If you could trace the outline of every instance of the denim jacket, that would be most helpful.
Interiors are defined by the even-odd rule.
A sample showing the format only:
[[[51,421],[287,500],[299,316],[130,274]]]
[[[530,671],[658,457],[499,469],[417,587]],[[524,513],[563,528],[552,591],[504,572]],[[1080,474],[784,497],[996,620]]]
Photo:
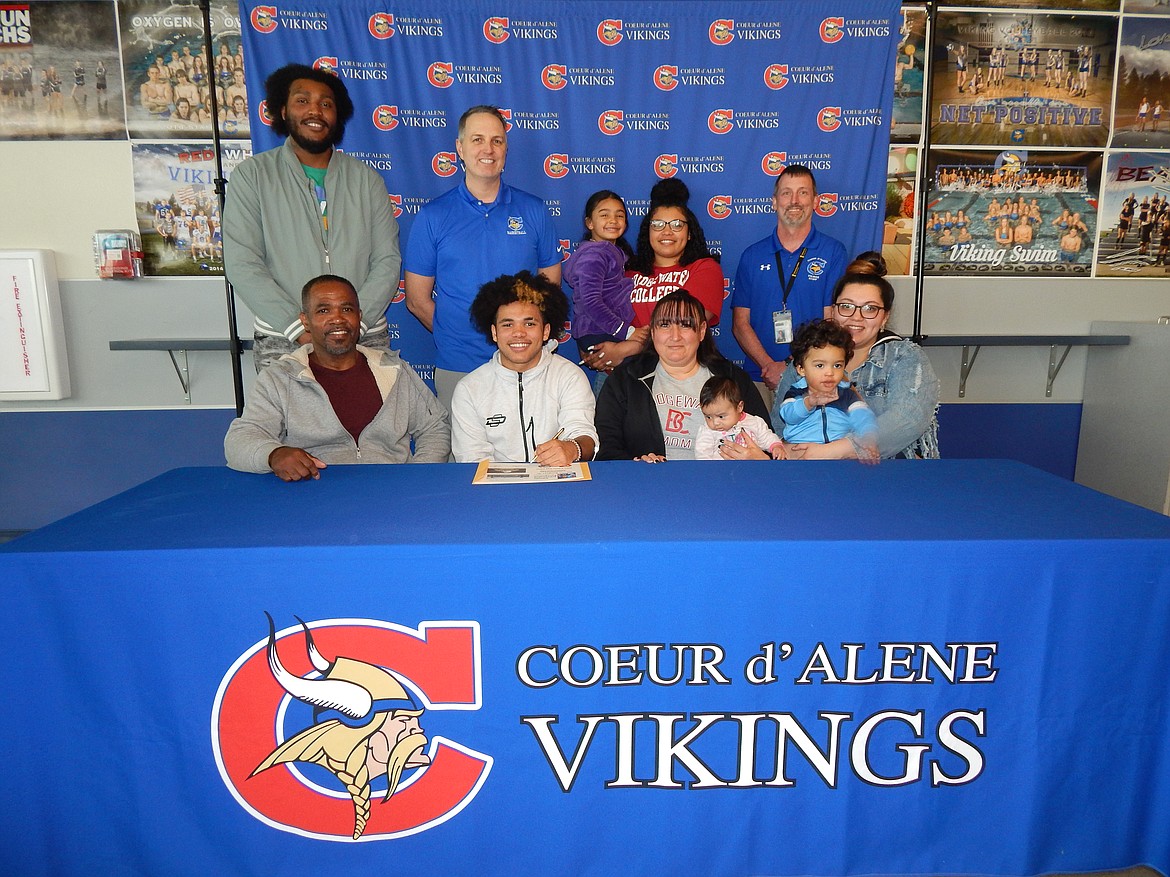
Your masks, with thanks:
[[[890,331],[882,330],[867,359],[850,375],[853,385],[877,418],[879,455],[883,458],[939,459],[936,415],[940,390],[939,383],[926,356],[918,345]],[[777,390],[772,415],[775,422],[786,392],[798,377],[795,369],[790,367],[785,371]]]

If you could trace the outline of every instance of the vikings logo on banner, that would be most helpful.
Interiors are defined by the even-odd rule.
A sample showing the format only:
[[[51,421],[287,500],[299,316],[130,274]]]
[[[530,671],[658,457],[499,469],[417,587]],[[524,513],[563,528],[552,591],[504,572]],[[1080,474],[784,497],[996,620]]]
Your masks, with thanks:
[[[677,168],[679,157],[677,153],[669,154],[664,153],[658,156],[654,162],[654,170],[657,176],[662,179],[666,179],[674,176],[677,172]]]
[[[763,79],[766,86],[773,90],[779,90],[783,88],[788,84],[789,80],[788,76],[789,68],[787,64],[770,64],[765,69]]]
[[[838,17],[830,17],[824,19],[821,24],[819,31],[821,39],[825,43],[837,43],[844,35],[844,18]]]
[[[277,632],[270,615],[268,637],[249,648],[229,669],[218,689],[212,713],[212,744],[221,777],[242,808],[273,828],[325,841],[385,840],[419,833],[453,818],[473,800],[491,771],[492,757],[427,731],[448,710],[477,710],[481,707],[479,633],[477,622],[426,622],[416,630],[367,618],[323,621]]]
[[[569,159],[567,153],[556,153],[547,156],[544,163],[544,170],[547,176],[554,179],[561,179],[569,173],[569,168],[568,163]]]
[[[438,88],[448,88],[454,81],[452,76],[453,68],[453,63],[437,61],[430,65],[427,75],[428,81],[434,86]]]
[[[508,29],[509,25],[509,20],[505,17],[493,17],[486,20],[483,25],[483,35],[490,42],[496,44],[502,44],[509,38],[510,34]]]
[[[621,20],[606,19],[600,22],[597,28],[597,37],[600,42],[607,46],[616,46],[623,38],[622,29],[623,25]]]
[[[276,28],[278,23],[277,18],[278,12],[276,7],[266,6],[258,6],[253,9],[250,17],[250,21],[253,28],[258,32],[266,34],[273,32]]]
[[[732,196],[728,195],[717,195],[709,199],[707,207],[708,215],[717,220],[722,220],[727,218],[731,214]]]
[[[441,177],[448,177],[452,175],[456,172],[458,165],[458,158],[456,153],[444,151],[436,153],[432,159],[432,169],[435,174]]]
[[[623,129],[623,124],[624,112],[621,110],[606,110],[599,116],[598,125],[600,132],[608,136],[613,136],[619,134]]]
[[[374,109],[373,116],[373,123],[378,130],[390,131],[397,127],[399,123],[397,106],[380,105]]]
[[[734,126],[734,110],[725,108],[723,109],[717,109],[711,112],[708,117],[708,127],[711,132],[717,134],[725,134],[731,131]]]
[[[835,131],[841,124],[841,117],[842,109],[839,105],[834,107],[824,107],[819,111],[817,119],[817,125],[820,130],[827,132]]]
[[[655,86],[662,91],[670,91],[676,88],[678,84],[678,77],[679,71],[677,66],[673,65],[661,65],[654,71],[653,80]]]
[[[734,38],[734,21],[729,19],[721,19],[713,21],[710,25],[708,32],[710,41],[714,44],[721,46],[729,44]]]
[[[370,35],[377,39],[383,40],[388,39],[394,35],[394,18],[393,14],[380,12],[372,15],[368,21],[368,28]]]
[[[829,192],[820,192],[817,197],[817,202],[814,209],[817,215],[828,218],[837,212],[837,205],[838,197],[837,193]]]
[[[765,154],[761,160],[761,168],[766,175],[775,177],[780,175],[786,166],[787,156],[786,152],[777,152],[773,151]]]
[[[566,78],[567,68],[565,65],[555,64],[549,64],[542,70],[541,79],[545,87],[551,90],[559,90],[564,88],[568,81]]]
[[[397,220],[403,213],[402,206],[403,199],[401,194],[389,193],[388,197],[391,203],[391,207],[393,215]]]

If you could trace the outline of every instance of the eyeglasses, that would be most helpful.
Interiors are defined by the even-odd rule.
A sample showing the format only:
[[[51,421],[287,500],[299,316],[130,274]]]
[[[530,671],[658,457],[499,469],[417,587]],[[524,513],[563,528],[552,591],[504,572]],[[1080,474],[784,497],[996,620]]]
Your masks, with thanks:
[[[858,305],[846,302],[841,302],[833,305],[839,315],[847,318],[853,315],[855,311],[860,311],[861,315],[864,319],[872,319],[877,316],[880,312],[886,310],[885,307],[872,304]]]
[[[651,229],[659,231],[668,226],[675,231],[681,230],[685,226],[689,224],[686,219],[677,219],[667,220],[656,219],[650,220],[649,224]]]

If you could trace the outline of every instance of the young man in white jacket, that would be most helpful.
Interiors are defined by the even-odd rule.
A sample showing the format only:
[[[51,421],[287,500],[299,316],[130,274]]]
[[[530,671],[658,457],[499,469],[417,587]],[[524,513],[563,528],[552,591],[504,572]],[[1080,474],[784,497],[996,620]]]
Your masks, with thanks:
[[[487,459],[499,462],[533,462],[548,466],[561,466],[592,459],[597,449],[597,435],[593,422],[595,401],[588,378],[578,365],[550,351],[546,345],[553,331],[563,326],[568,314],[568,301],[559,287],[542,276],[523,271],[515,275],[504,275],[482,286],[471,306],[471,321],[498,349],[489,362],[466,375],[456,386],[452,401],[452,447],[456,462],[476,462]]]

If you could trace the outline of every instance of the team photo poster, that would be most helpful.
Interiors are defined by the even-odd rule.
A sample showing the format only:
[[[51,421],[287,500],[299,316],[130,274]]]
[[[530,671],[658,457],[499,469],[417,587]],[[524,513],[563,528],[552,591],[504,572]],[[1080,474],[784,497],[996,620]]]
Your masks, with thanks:
[[[0,5],[0,140],[125,139],[126,134],[114,4],[89,0],[42,2]]]
[[[250,137],[249,110],[238,7],[221,1],[210,4],[213,50],[209,53],[204,43],[202,13],[196,2],[168,3],[157,0],[119,0],[122,56],[127,86],[126,114],[131,138],[152,139],[210,139],[213,112],[211,95],[214,88],[221,137],[246,139]]]
[[[937,15],[937,33],[934,42],[931,140],[934,145],[1103,148],[1108,142],[1118,19],[1112,16],[1044,15],[1021,12],[945,12]]]
[[[986,274],[1090,277],[1097,220],[1097,202],[1101,171],[1100,152],[931,150],[928,171],[929,193],[926,200],[925,269],[927,274],[948,275]]]

